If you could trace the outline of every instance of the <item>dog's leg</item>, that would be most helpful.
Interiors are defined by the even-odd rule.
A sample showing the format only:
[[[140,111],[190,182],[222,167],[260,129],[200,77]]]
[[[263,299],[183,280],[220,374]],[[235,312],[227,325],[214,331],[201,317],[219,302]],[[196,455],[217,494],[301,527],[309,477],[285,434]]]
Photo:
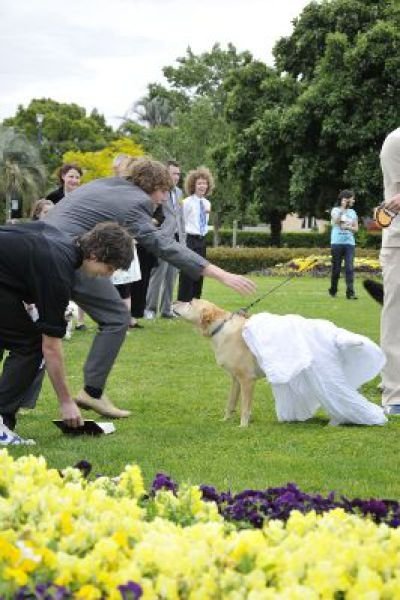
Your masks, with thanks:
[[[241,414],[240,427],[246,427],[248,426],[251,414],[252,402],[255,380],[243,379],[240,380],[241,400]]]
[[[239,382],[236,378],[232,376],[230,392],[228,398],[225,410],[224,419],[222,420],[227,420],[231,418],[235,411],[239,398],[240,386]]]
[[[72,319],[68,321],[66,331],[64,338],[64,339],[69,340],[71,339],[72,333]]]

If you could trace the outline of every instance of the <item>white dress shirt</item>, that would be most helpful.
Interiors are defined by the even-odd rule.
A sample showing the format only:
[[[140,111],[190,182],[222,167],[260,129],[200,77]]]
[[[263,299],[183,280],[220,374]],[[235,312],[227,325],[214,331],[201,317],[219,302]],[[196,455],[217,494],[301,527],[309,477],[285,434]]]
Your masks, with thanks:
[[[201,198],[195,195],[191,195],[183,200],[183,214],[186,234],[193,235],[200,235],[200,202],[203,203],[206,214],[206,226],[204,234],[206,236],[208,229],[209,214],[211,209],[211,202],[205,197]]]

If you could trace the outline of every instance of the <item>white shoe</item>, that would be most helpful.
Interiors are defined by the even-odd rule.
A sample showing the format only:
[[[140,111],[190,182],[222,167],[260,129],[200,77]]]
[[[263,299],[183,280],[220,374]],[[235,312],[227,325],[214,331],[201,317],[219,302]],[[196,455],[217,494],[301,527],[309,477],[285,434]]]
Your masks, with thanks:
[[[32,439],[24,439],[19,436],[12,431],[7,427],[4,424],[0,416],[0,445],[35,445],[35,441]]]
[[[144,318],[147,320],[151,320],[155,319],[155,312],[150,310],[145,310],[144,313]]]

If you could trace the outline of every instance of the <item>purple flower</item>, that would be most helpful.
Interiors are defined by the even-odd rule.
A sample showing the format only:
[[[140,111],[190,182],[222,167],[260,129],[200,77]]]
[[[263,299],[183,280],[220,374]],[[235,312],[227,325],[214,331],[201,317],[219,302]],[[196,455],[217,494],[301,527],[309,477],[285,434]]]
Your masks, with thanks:
[[[137,600],[143,595],[143,591],[140,585],[130,580],[127,584],[118,586],[121,596],[123,600]]]
[[[167,475],[162,473],[157,473],[153,481],[151,491],[152,495],[155,495],[156,492],[162,489],[172,491],[175,495],[178,489],[178,485]]]

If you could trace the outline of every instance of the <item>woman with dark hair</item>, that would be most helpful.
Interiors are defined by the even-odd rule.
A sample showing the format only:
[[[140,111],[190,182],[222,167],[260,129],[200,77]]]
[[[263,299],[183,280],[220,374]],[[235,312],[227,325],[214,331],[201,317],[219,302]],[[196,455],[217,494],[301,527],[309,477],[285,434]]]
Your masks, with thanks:
[[[83,172],[80,166],[75,163],[65,163],[59,168],[58,177],[61,186],[47,195],[46,199],[52,201],[55,205],[65,196],[72,192],[79,187],[81,177]],[[78,306],[78,317],[75,329],[85,331],[87,328],[84,322],[84,311]]]
[[[81,167],[74,163],[64,163],[60,168],[58,174],[58,178],[60,185],[57,189],[49,193],[46,198],[56,204],[65,196],[76,189],[80,184],[80,180],[83,173]]]
[[[355,300],[357,297],[354,291],[354,268],[355,238],[354,234],[358,231],[358,219],[357,214],[353,208],[355,200],[355,195],[353,190],[344,190],[339,193],[337,206],[332,209],[331,214],[331,222],[332,226],[331,235],[331,253],[332,259],[331,282],[331,286],[328,291],[332,297],[337,295],[338,285],[343,259],[345,264],[346,292],[346,298]]]

